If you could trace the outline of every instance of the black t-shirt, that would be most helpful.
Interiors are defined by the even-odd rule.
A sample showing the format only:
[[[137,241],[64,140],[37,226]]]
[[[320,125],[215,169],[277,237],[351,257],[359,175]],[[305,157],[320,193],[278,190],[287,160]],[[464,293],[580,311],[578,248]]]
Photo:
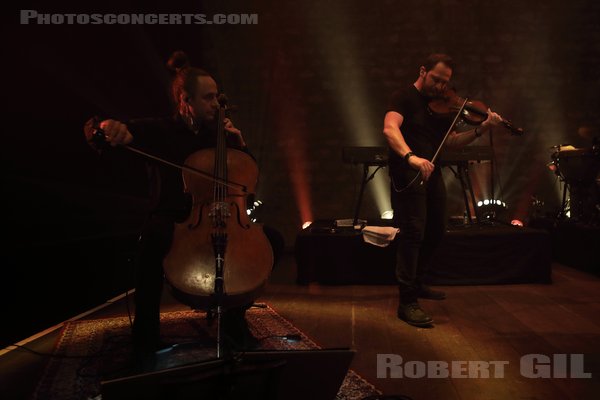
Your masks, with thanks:
[[[209,127],[202,127],[197,134],[192,132],[180,118],[161,118],[157,119],[142,119],[128,121],[127,125],[134,138],[131,146],[163,159],[180,165],[184,164],[188,156],[195,152],[203,149],[214,148],[216,144],[216,129]],[[177,220],[185,219],[189,213],[191,202],[190,194],[184,193],[182,171],[174,167],[166,165],[158,161],[149,160],[147,164],[152,206],[152,213],[171,216]],[[229,142],[228,146],[241,150],[249,154],[246,148],[241,148]],[[209,173],[213,172],[212,168],[205,172]]]
[[[403,121],[400,129],[404,139],[413,153],[419,157],[431,160],[433,157],[451,123],[450,119],[446,117],[439,117],[434,115],[429,111],[428,104],[431,99],[417,90],[414,85],[393,92],[387,111],[396,111],[403,116]],[[404,171],[408,166],[402,157],[390,148],[389,159],[389,171],[394,177],[394,173]]]

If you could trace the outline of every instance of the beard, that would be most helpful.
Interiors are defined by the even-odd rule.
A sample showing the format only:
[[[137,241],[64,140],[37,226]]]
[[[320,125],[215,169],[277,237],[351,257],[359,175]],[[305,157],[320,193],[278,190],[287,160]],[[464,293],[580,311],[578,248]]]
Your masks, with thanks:
[[[434,87],[424,87],[423,90],[424,94],[428,97],[432,99],[440,99],[444,97],[444,91],[439,90]]]

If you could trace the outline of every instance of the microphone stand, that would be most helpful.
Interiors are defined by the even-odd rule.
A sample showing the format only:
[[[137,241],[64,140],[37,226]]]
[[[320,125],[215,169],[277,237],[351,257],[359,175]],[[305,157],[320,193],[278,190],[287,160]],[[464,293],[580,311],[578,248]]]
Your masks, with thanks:
[[[216,304],[217,322],[217,335],[216,358],[220,360],[223,356],[223,328],[222,324],[223,310],[222,304],[224,292],[224,259],[227,240],[227,233],[216,233],[211,235],[212,243],[215,256],[215,278],[214,287]]]

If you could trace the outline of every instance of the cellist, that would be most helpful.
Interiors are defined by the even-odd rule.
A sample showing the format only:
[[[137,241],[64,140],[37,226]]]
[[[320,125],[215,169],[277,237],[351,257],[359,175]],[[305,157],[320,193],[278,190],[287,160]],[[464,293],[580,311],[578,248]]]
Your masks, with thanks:
[[[112,146],[131,144],[141,150],[181,165],[189,155],[199,150],[214,147],[216,143],[217,118],[219,106],[217,85],[214,79],[204,70],[190,66],[186,54],[180,51],[173,53],[167,64],[174,75],[171,87],[173,100],[176,107],[173,118],[131,120],[126,123],[111,119],[101,120],[98,125],[103,131],[107,142]],[[134,359],[143,362],[152,359],[153,353],[161,348],[160,335],[160,303],[164,282],[162,261],[169,250],[173,235],[174,224],[182,222],[189,213],[190,199],[184,192],[181,171],[157,162],[148,162],[149,179],[152,207],[141,233],[138,248],[135,279],[135,315],[132,332]],[[223,315],[222,325],[225,338],[233,348],[244,349],[255,346],[255,339],[248,328],[245,315],[248,305],[229,309]],[[228,146],[249,153],[241,132],[230,119],[226,117],[223,128],[227,133]],[[84,129],[89,144],[95,148],[94,132],[98,121],[94,118],[87,122]]]

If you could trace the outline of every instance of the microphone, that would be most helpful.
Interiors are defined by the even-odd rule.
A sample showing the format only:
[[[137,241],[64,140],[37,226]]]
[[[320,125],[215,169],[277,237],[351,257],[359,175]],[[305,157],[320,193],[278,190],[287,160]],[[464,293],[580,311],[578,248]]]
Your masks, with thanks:
[[[227,96],[223,93],[222,93],[218,95],[218,101],[221,107],[225,107],[228,112],[233,112],[237,111],[239,107],[236,105],[228,105],[229,101]]]
[[[227,97],[224,93],[220,93],[222,94],[219,94],[217,99],[221,107],[226,107],[228,102],[228,98]]]

